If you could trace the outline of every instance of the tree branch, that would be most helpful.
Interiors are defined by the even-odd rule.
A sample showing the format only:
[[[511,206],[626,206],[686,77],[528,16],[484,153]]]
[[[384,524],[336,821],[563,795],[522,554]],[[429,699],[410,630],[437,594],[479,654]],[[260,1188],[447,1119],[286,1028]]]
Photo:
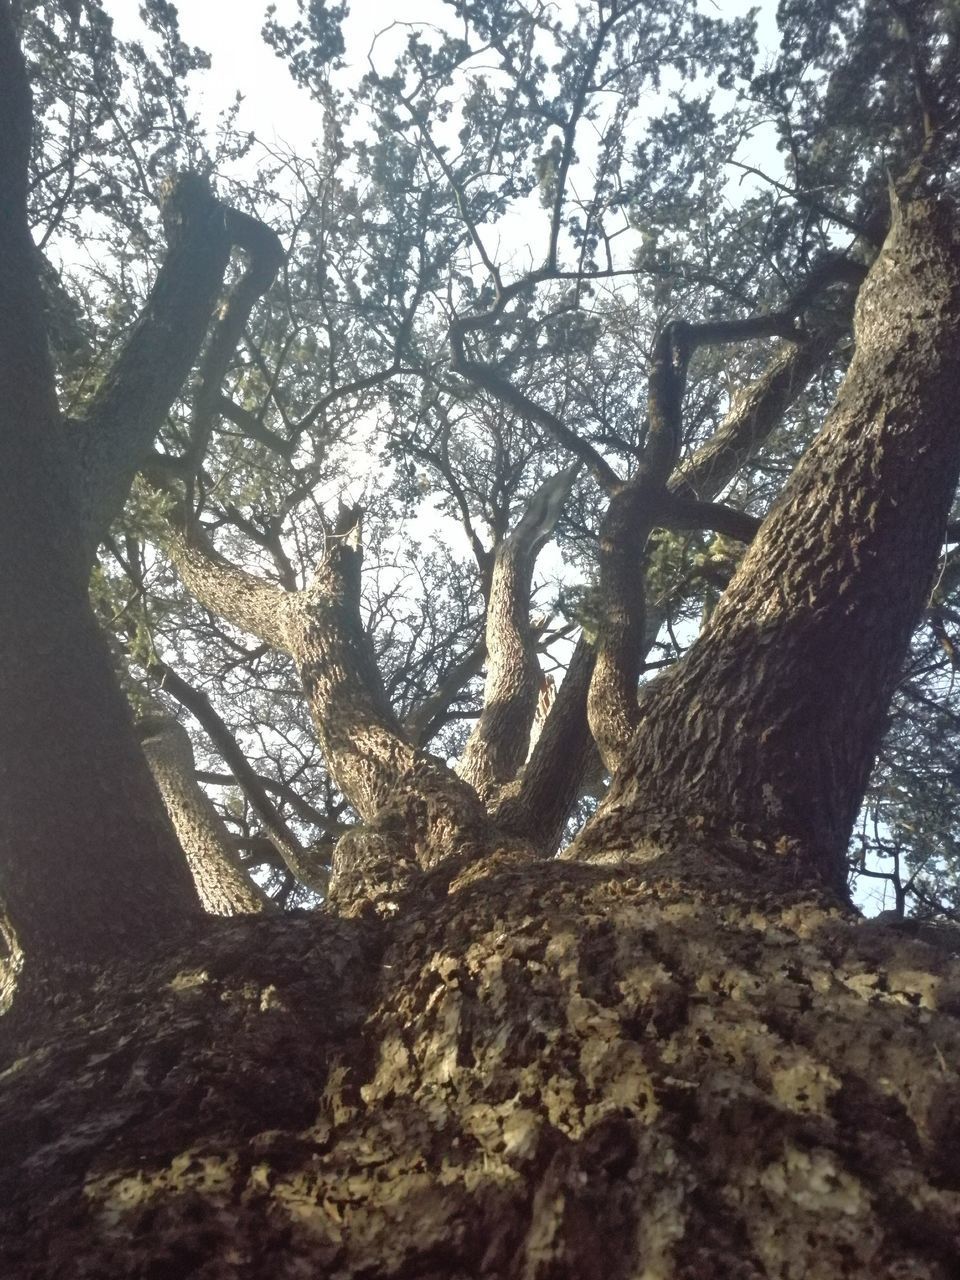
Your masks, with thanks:
[[[242,866],[231,838],[222,819],[196,780],[193,748],[187,729],[155,702],[149,713],[140,719],[137,726],[145,756],[187,860],[204,909],[209,913],[227,916],[265,911],[272,908],[269,898],[250,878]]]
[[[482,713],[469,738],[457,770],[487,802],[499,787],[513,779],[526,758],[541,680],[534,635],[529,616],[532,575],[538,553],[550,538],[580,466],[577,462],[544,482],[534,493],[513,531],[495,550],[486,617],[487,672]]]
[[[751,543],[760,526],[762,519],[719,503],[703,502],[683,497],[671,497],[660,506],[656,522],[659,527],[670,529],[699,530],[710,530],[745,543]]]
[[[595,663],[595,651],[584,636],[580,637],[542,729],[517,784],[507,787],[493,817],[497,827],[520,838],[530,840],[544,856],[553,856],[561,844],[566,826],[582,791],[584,780],[592,764],[600,764],[587,717],[587,697]]]
[[[205,458],[210,434],[216,422],[222,400],[221,388],[231,360],[256,301],[271,287],[283,261],[284,253],[278,236],[263,223],[240,211],[224,208],[225,228],[231,242],[246,254],[248,264],[230,291],[227,301],[220,310],[201,363],[197,388],[192,407],[189,454],[193,469],[199,467]]]
[[[192,686],[164,661],[155,655],[146,665],[147,674],[161,690],[170,694],[196,719],[231,772],[237,784],[262,822],[268,837],[285,864],[301,883],[318,893],[325,894],[329,877],[328,873],[299,841],[268,796],[259,777],[253,769],[229,728],[220,716],[205,692]]]
[[[174,562],[186,587],[198,601],[233,625],[280,651],[289,653],[285,622],[292,598],[282,589],[232,564],[215,549],[199,526],[194,523],[186,533],[171,529],[164,546]]]
[[[149,452],[157,431],[188,376],[202,343],[218,298],[233,244],[240,246],[250,257],[250,263],[228,305],[208,349],[206,374],[200,385],[215,407],[219,392],[218,375],[232,352],[237,324],[274,275],[280,260],[279,243],[274,235],[250,216],[227,209],[214,197],[206,181],[195,174],[183,174],[168,183],[161,210],[168,242],[168,252],[141,314],[73,432],[81,479],[85,548],[89,559],[123,505],[133,478]]]
[[[609,493],[622,484],[614,470],[596,450],[552,413],[532,400],[500,374],[493,365],[471,360],[466,354],[460,329],[455,322],[449,331],[453,356],[451,368],[529,420],[545,428],[559,444],[590,469],[601,486]]]
[[[453,666],[431,695],[424,700],[406,719],[405,730],[415,744],[420,747],[425,746],[444,723],[451,703],[469,681],[480,674],[486,654],[486,644],[481,642],[465,655],[462,660]]]

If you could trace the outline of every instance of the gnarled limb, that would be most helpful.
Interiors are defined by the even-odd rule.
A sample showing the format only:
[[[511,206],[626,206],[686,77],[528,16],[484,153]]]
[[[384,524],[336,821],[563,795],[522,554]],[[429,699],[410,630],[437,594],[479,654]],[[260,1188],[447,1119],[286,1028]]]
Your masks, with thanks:
[[[615,773],[639,722],[637,687],[649,636],[642,563],[647,540],[654,527],[711,527],[748,541],[756,531],[754,521],[711,503],[691,503],[691,497],[712,496],[733,475],[763,432],[768,432],[835,344],[839,333],[835,323],[826,324],[816,338],[804,340],[790,320],[796,309],[809,303],[812,284],[799,291],[784,310],[768,316],[702,324],[671,323],[664,328],[654,347],[649,384],[647,441],[638,472],[613,495],[601,527],[599,551],[600,624],[597,640],[597,659],[588,702],[590,725],[606,768]],[[736,404],[715,437],[677,477],[670,479],[680,451],[682,401],[688,360],[699,345],[734,342],[778,334],[798,340],[798,352],[792,356],[782,350],[760,380]],[[833,277],[827,274],[819,283],[832,283]],[[692,492],[695,482],[707,493]]]
[[[513,779],[526,759],[541,677],[529,614],[532,576],[537,556],[552,533],[579,467],[577,463],[546,480],[531,498],[520,521],[495,551],[486,614],[487,673],[482,714],[469,738],[457,771],[488,802],[499,787]]]
[[[750,542],[760,521],[710,502],[725,487],[776,426],[848,330],[854,295],[849,291],[839,305],[807,338],[780,343],[759,377],[736,395],[718,430],[670,477],[658,520],[673,527],[710,527]],[[593,649],[582,638],[539,743],[523,772],[521,782],[506,795],[497,818],[507,829],[538,840],[538,847],[556,847],[582,786],[582,781],[591,767],[601,769],[587,724],[587,690],[596,661]],[[861,273],[856,265],[843,260],[828,263],[795,297],[796,302],[812,301],[816,287],[856,279]],[[662,625],[662,615],[646,604],[637,670]],[[543,806],[556,816],[543,826],[544,840],[539,842],[540,824],[532,817]],[[633,578],[642,574],[641,556],[635,557],[632,568]],[[550,724],[557,717],[556,732]],[[620,732],[630,732],[625,723]]]
[[[371,644],[360,616],[361,514],[357,508],[343,507],[328,537],[326,552],[310,586],[295,599],[296,607],[288,611],[285,648],[295,656],[331,775],[363,820],[374,819],[399,777],[413,766],[417,754],[389,702]]]
[[[294,658],[331,776],[366,824],[347,833],[336,846],[331,891],[340,901],[391,893],[419,869],[456,854],[466,856],[485,847],[490,834],[476,793],[442,762],[417,749],[401,725],[389,701],[360,612],[361,527],[358,509],[343,507],[329,534],[326,552],[309,587],[291,594],[227,562],[199,532],[172,538],[171,552],[187,586],[203,604]]]

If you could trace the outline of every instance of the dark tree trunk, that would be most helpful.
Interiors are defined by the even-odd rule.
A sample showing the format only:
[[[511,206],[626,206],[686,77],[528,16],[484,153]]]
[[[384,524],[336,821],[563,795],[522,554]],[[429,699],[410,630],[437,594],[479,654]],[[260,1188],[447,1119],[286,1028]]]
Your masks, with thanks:
[[[49,525],[42,534],[32,521],[11,531],[0,518],[0,597],[0,704],[5,708],[0,747],[0,892],[8,924],[30,962],[48,964],[147,945],[180,932],[199,905],[184,859],[137,743],[127,704],[117,685],[111,658],[89,608],[83,579],[63,573],[66,553],[42,554],[52,541]]]
[[[35,964],[96,956],[170,937],[198,907],[184,861],[136,742],[130,717],[88,602],[77,475],[57,407],[32,244],[26,221],[26,170],[30,139],[30,96],[7,4],[0,6],[0,290],[0,470],[5,488],[0,508],[0,701],[4,718],[0,735],[0,926],[12,954],[0,979],[0,998],[10,995],[18,948]]]
[[[147,455],[157,431],[196,359],[219,295],[232,245],[241,246],[252,262],[242,281],[247,289],[265,289],[280,261],[279,241],[251,217],[225,209],[196,174],[169,181],[162,209],[168,250],[140,316],[99,383],[82,421],[65,424],[59,412],[40,295],[36,253],[27,223],[27,179],[32,127],[30,90],[8,0],[0,0],[0,377],[0,471],[5,489],[0,508],[0,795],[0,928],[9,956],[0,984],[8,993],[21,951],[35,967],[144,948],[183,929],[200,910],[186,864],[135,738],[132,721],[86,595],[91,561]]]

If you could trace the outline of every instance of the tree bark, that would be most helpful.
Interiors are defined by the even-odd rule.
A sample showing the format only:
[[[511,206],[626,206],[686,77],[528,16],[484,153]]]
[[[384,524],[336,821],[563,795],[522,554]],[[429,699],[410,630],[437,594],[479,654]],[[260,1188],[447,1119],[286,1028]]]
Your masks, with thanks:
[[[110,658],[89,607],[76,467],[59,414],[26,211],[26,176],[30,137],[30,94],[7,3],[0,6],[0,227],[0,471],[5,481],[0,509],[0,705],[4,729],[0,737],[0,914],[8,951],[38,965],[111,953],[123,947],[144,947],[180,931],[198,907],[190,877],[136,741],[126,703],[116,683]],[[0,988],[13,989],[16,966],[8,963]]]
[[[235,782],[262,823],[265,835],[287,870],[305,886],[321,896],[326,894],[329,883],[329,870],[319,849],[304,847],[269,797],[263,782],[252,767],[233,734],[223,720],[204,691],[189,684],[172,667],[153,655],[146,663],[147,674],[166,692],[176,699],[197,721],[232,773]],[[326,826],[323,815],[301,802],[299,813],[306,821]],[[287,798],[299,799],[293,791]],[[197,781],[207,780],[198,775]]]
[[[486,622],[487,673],[481,715],[467,742],[456,770],[489,806],[501,788],[516,777],[527,756],[541,682],[541,674],[530,616],[530,597],[535,560],[552,533],[579,467],[575,465],[549,478],[536,491],[515,528],[495,550],[487,601]]]
[[[453,856],[478,856],[489,848],[493,833],[477,793],[442,761],[415,746],[391,707],[359,609],[362,548],[359,510],[344,507],[330,532],[326,553],[308,589],[289,593],[229,563],[212,548],[199,530],[171,536],[168,547],[187,586],[198,599],[226,619],[293,657],[330,773],[363,822],[338,840],[334,852],[330,894],[343,908],[382,898],[384,910],[419,872]]]
[[[703,633],[679,667],[647,688],[641,704],[641,726],[604,805],[571,856],[611,856],[610,829],[636,839],[678,819],[732,835],[740,842],[840,889],[845,880],[845,851],[911,635],[928,598],[960,469],[960,441],[954,409],[960,398],[960,230],[951,204],[925,199],[897,208],[885,246],[859,295],[855,322],[856,352],[833,410],[772,510]]]
[[[543,855],[552,856],[559,848],[572,813],[581,793],[585,777],[592,763],[600,764],[587,719],[587,697],[596,658],[592,646],[582,635],[572,655],[562,682],[538,738],[518,780],[504,790],[493,816],[498,830],[528,841]]]
[[[908,933],[856,920],[822,897],[792,891],[773,898],[720,853],[696,878],[657,877],[652,868],[490,862],[455,879],[432,872],[393,921],[258,917],[205,923],[204,936],[152,967],[117,967],[47,1026],[7,1030],[0,1070],[0,1259],[6,1280],[197,1275],[209,1280],[293,1280],[317,1274],[368,1280],[633,1280],[637,1277],[835,1280],[953,1280],[960,1242],[960,962]]]
[[[267,896],[249,877],[242,866],[225,824],[196,779],[193,749],[187,729],[157,705],[137,723],[144,753],[186,858],[202,906],[208,913],[226,916],[268,910],[271,905]]]

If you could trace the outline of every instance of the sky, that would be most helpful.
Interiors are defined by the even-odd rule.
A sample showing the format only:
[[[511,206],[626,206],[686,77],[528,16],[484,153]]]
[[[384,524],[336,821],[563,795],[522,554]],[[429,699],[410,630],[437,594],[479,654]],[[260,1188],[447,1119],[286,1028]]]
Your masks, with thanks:
[[[183,39],[211,54],[212,70],[197,80],[198,92],[209,120],[232,102],[238,90],[245,98],[240,124],[269,143],[280,142],[296,146],[311,141],[319,126],[319,113],[304,93],[296,88],[283,62],[267,46],[260,36],[266,9],[266,0],[183,0],[177,5]],[[351,76],[358,80],[367,68],[367,55],[376,34],[393,23],[441,23],[449,12],[440,0],[360,0],[353,4],[344,26],[348,69],[344,77],[347,84]],[[740,16],[752,8],[758,8],[758,35],[761,51],[776,47],[775,0],[703,0],[704,9],[725,16]],[[140,36],[139,0],[104,0],[104,9],[113,17],[117,34],[125,39]],[[278,19],[296,17],[296,0],[275,0]],[[561,0],[559,7],[572,7],[569,0]]]

